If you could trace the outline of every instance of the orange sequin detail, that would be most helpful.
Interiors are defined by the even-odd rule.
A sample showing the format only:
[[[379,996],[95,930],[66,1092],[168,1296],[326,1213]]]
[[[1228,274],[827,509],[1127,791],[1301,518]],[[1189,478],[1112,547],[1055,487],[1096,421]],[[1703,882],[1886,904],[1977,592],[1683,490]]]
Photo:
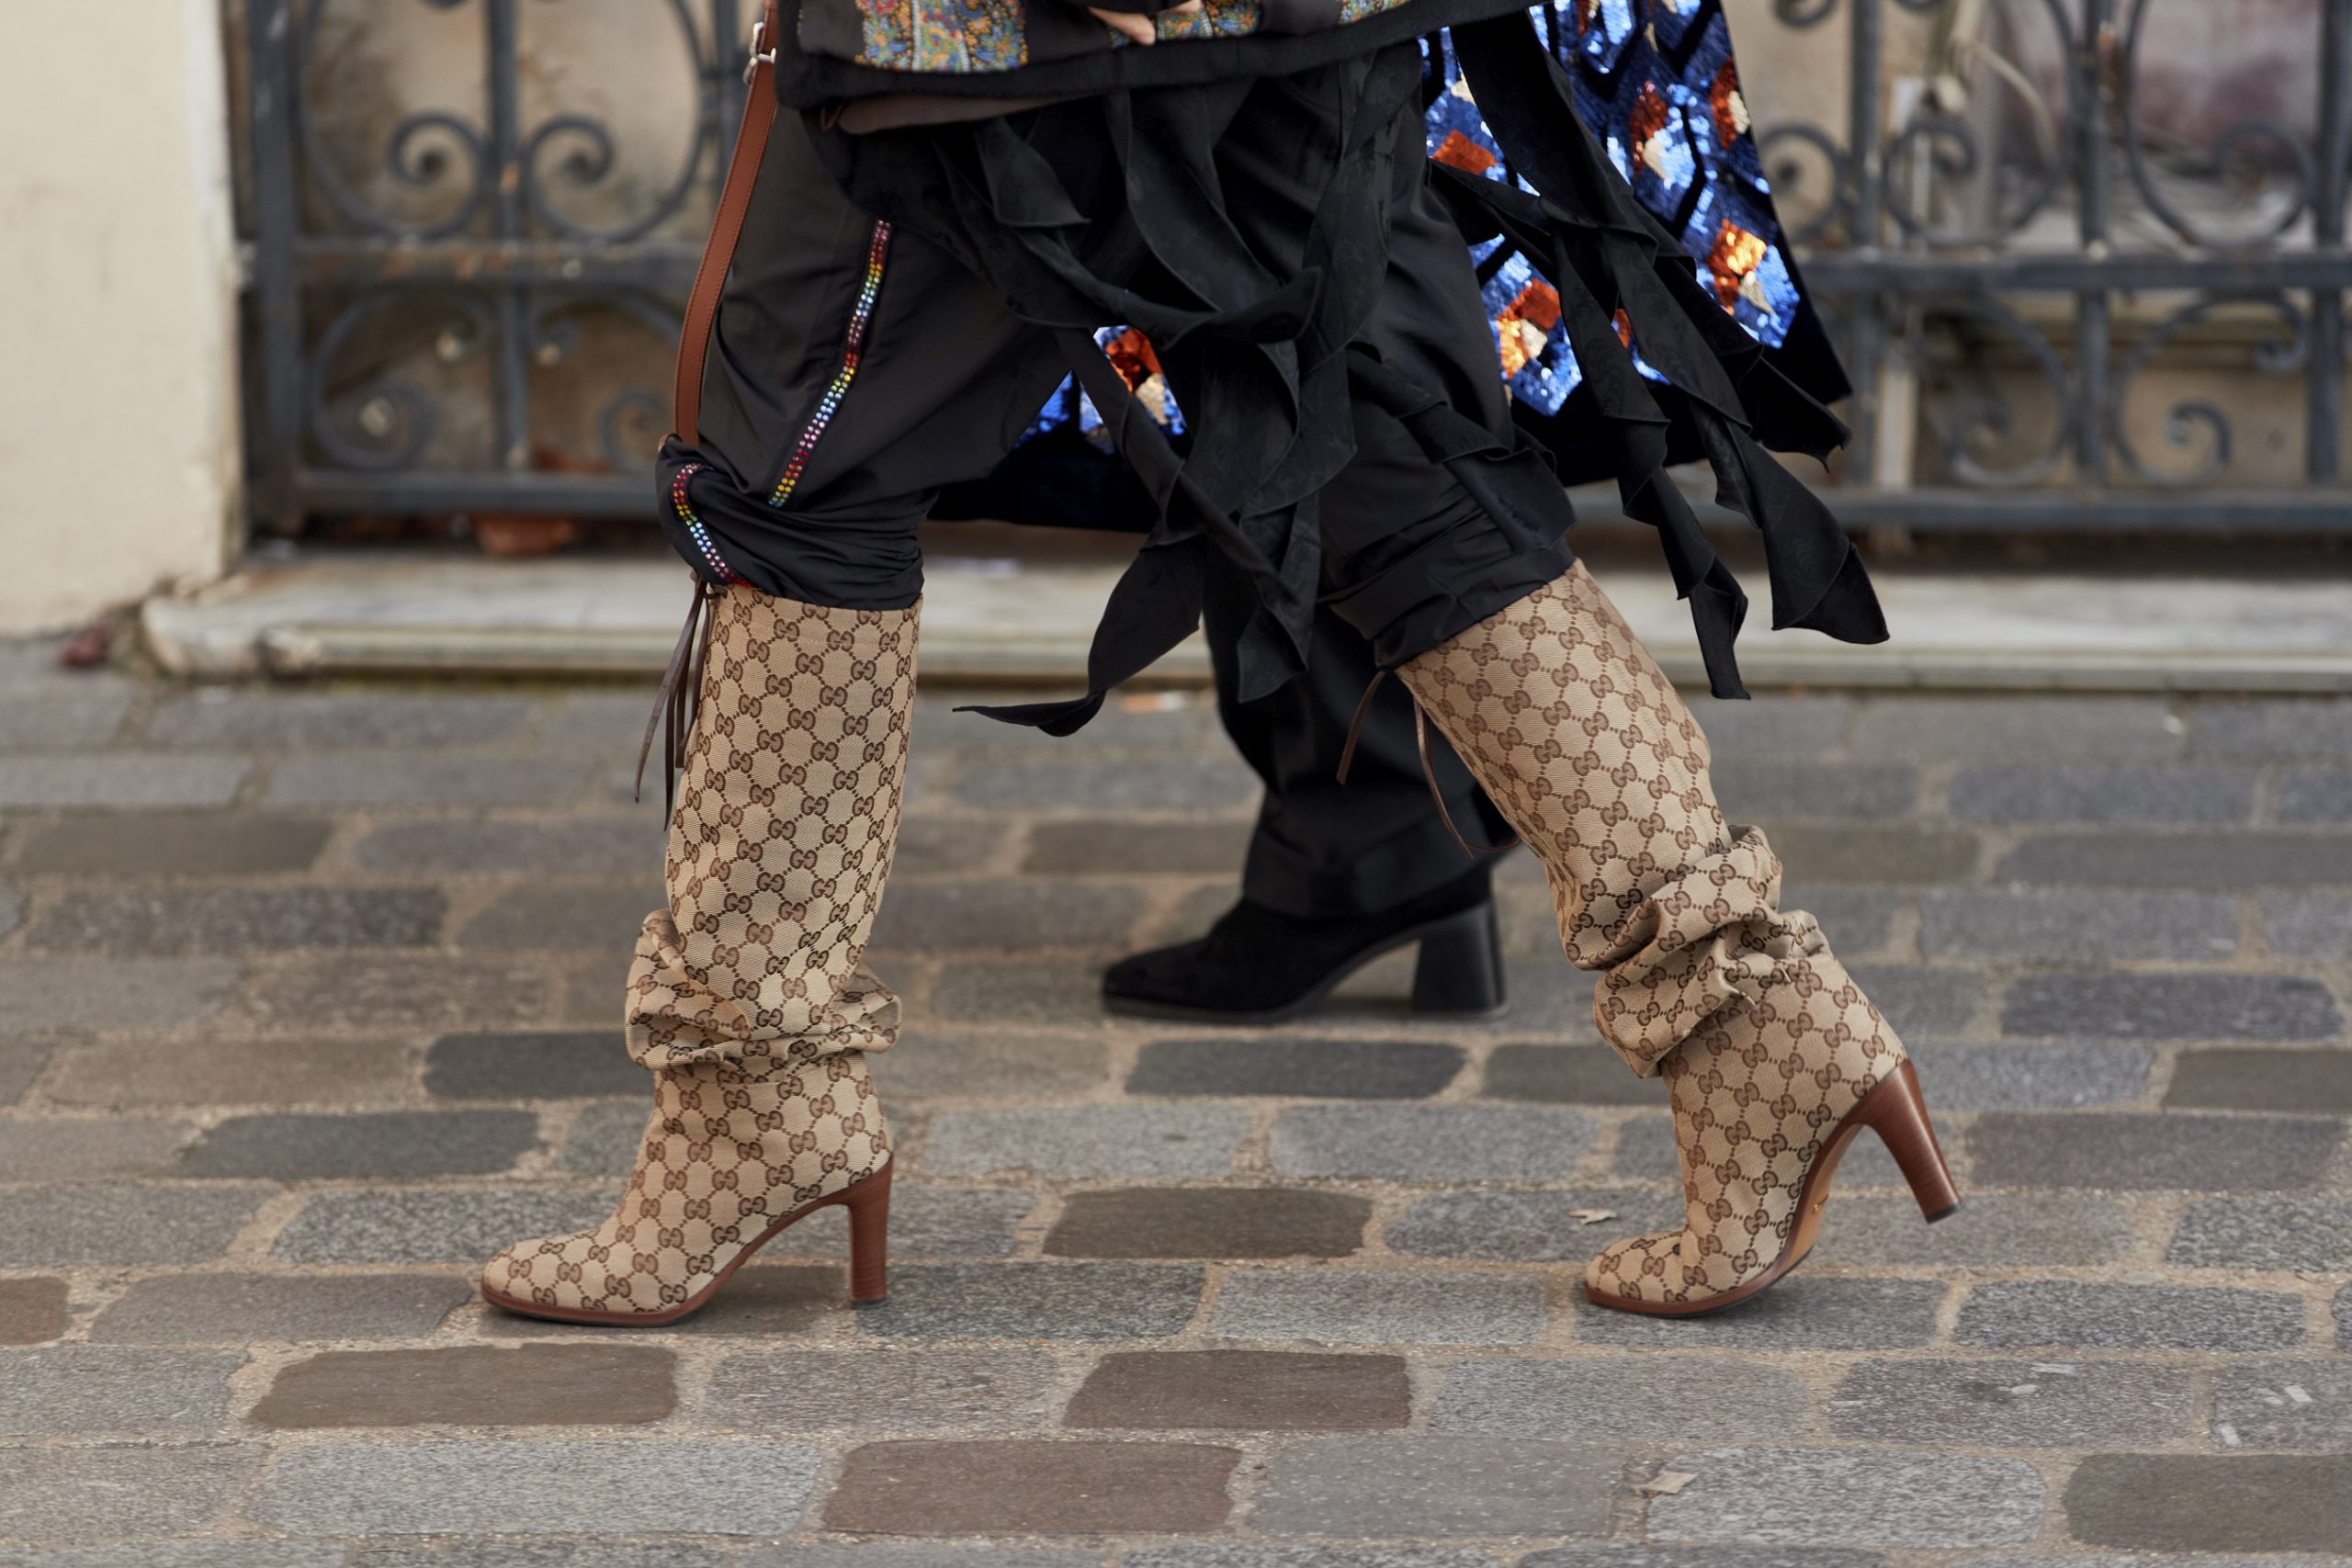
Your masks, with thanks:
[[[1763,238],[1726,220],[1720,225],[1706,260],[1717,300],[1726,310],[1733,309],[1747,281],[1766,256],[1768,246]]]
[[[1482,175],[1498,161],[1495,154],[1458,130],[1451,130],[1433,154],[1435,161],[1474,175]]]

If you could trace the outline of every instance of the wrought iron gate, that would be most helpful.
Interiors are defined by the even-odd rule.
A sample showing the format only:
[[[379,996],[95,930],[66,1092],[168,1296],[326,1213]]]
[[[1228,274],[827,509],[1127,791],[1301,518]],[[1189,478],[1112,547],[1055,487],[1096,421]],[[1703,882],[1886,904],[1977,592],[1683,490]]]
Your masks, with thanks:
[[[1767,126],[1760,140],[1859,390],[1846,412],[1857,434],[1836,504],[1849,523],[1953,531],[2146,529],[2352,533],[2352,494],[2344,472],[2347,171],[2352,163],[2352,0],[2311,0],[2312,126],[2241,120],[2207,148],[2153,150],[2139,96],[2147,30],[2169,9],[2205,0],[1772,0],[1777,24],[1843,47],[1843,123]],[[599,392],[596,453],[551,465],[536,430],[535,368],[561,360],[580,337],[569,316],[593,306],[671,340],[741,94],[742,0],[628,0],[634,23],[658,26],[692,79],[692,148],[675,179],[647,188],[635,209],[586,220],[550,197],[556,176],[593,188],[614,169],[616,132],[597,116],[565,107],[529,118],[523,19],[587,17],[590,0],[410,0],[419,9],[480,23],[481,112],[402,111],[381,128],[377,183],[441,193],[431,212],[370,200],[323,130],[317,40],[328,27],[390,14],[382,0],[243,0],[248,219],[251,243],[253,494],[262,525],[291,533],[311,514],[481,512],[638,516],[645,506],[641,466],[665,412],[661,382]],[[2165,454],[2152,454],[2130,416],[2135,386],[2186,341],[2217,334],[2262,375],[2297,382],[2301,452],[2285,482],[2246,483],[2231,412],[2211,393],[2184,393],[2158,422]],[[1887,83],[1890,29],[1961,18],[2040,35],[2045,75],[1963,39],[1951,58],[1984,71],[2013,100],[1999,114],[1954,106],[1949,82]],[[475,438],[455,460],[434,448],[438,409],[376,338],[387,319],[425,299],[447,317],[439,355],[486,369]],[[2267,161],[2272,172],[2247,222],[2211,216],[2232,166]],[[1922,375],[1955,363],[1977,373],[1984,393],[1916,412]],[[2022,126],[2038,156],[2019,165],[1989,143]],[[1572,0],[1595,17],[1625,0]],[[1956,187],[1981,215],[1951,220]],[[1684,13],[1722,0],[1663,0]],[[2206,210],[2183,197],[2182,168]]]

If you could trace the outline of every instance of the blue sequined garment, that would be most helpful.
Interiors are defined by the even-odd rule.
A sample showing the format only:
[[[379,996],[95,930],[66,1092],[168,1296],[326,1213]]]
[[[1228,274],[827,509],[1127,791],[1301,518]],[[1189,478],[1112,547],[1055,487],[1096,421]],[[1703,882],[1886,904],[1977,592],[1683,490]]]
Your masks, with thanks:
[[[1573,80],[1576,107],[1646,209],[1680,241],[1706,287],[1750,334],[1775,351],[1788,346],[1807,307],[1788,253],[1753,136],[1725,20],[1718,6],[1702,0],[1553,0],[1530,10],[1538,32]],[[1584,378],[1560,323],[1557,298],[1524,257],[1495,240],[1474,246],[1503,375],[1516,400],[1543,417],[1557,414]],[[1470,97],[1446,34],[1425,41],[1430,157],[1487,179],[1511,179],[1497,142]],[[1182,434],[1183,419],[1141,334],[1121,327],[1099,333],[1146,404],[1173,434]],[[1025,440],[1072,428],[1101,444],[1100,417],[1073,382],[1064,382],[1034,422]],[[1814,389],[1827,401],[1843,392],[1825,353]]]

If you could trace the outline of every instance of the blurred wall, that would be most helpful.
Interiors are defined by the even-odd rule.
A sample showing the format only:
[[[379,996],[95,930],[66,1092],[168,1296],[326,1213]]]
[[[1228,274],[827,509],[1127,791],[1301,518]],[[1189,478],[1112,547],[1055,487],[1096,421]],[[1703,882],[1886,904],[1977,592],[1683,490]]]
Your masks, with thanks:
[[[7,548],[0,582],[0,633],[61,627],[169,581],[201,580],[222,571],[241,529],[236,359],[236,270],[229,199],[228,140],[218,0],[16,0],[0,7],[0,536]]]

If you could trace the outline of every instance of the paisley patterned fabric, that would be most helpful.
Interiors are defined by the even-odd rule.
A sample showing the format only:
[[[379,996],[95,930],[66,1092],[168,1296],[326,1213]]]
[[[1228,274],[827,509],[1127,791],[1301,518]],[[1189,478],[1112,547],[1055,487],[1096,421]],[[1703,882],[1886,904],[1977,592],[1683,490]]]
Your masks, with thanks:
[[[1726,21],[1713,0],[1551,0],[1530,10],[1545,45],[1571,73],[1577,108],[1645,209],[1676,237],[1718,302],[1758,342],[1774,350],[1789,345],[1805,310],[1805,298],[1782,232],[1754,137]],[[1555,415],[1585,380],[1562,324],[1557,295],[1524,255],[1498,238],[1475,245],[1502,375],[1515,400],[1540,415]],[[1447,33],[1424,40],[1429,152],[1437,161],[1483,178],[1519,183],[1470,94]],[[1070,427],[1107,448],[1100,415],[1073,381],[1058,389],[1030,428],[1030,438]],[[1215,0],[1200,17],[1159,18],[1162,37],[1200,37],[1250,30],[1257,0]],[[1183,416],[1160,385],[1144,400],[1171,434],[1182,433]],[[1140,393],[1158,367],[1147,348],[1120,362]],[[1645,377],[1659,378],[1620,326]],[[1101,333],[1104,342],[1140,337],[1129,327]],[[1826,401],[1843,389],[1816,389]]]

